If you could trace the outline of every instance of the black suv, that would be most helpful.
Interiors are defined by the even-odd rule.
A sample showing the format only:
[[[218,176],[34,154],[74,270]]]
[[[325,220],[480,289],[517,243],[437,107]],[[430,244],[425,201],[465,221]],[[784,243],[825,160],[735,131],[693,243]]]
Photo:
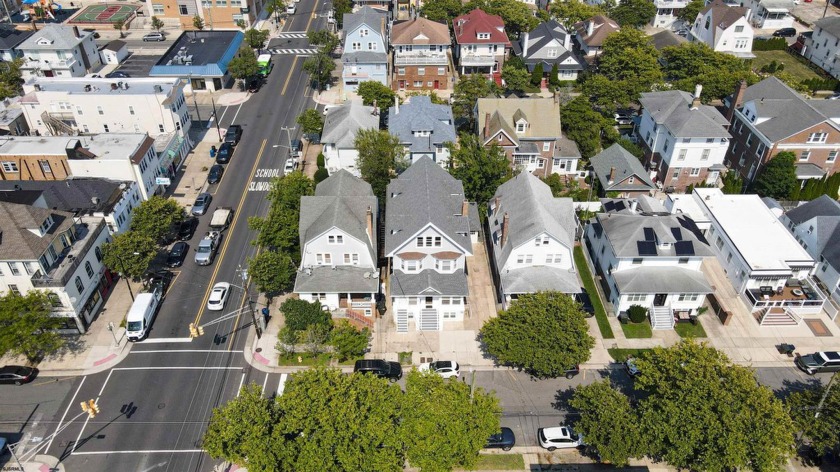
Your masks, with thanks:
[[[178,239],[183,241],[191,239],[195,231],[197,224],[197,218],[187,217],[180,223],[178,231]]]
[[[356,360],[354,367],[354,372],[369,373],[373,374],[379,377],[386,378],[392,382],[395,382],[402,377],[402,368],[398,362],[388,361],[377,359],[372,359],[370,360]]]
[[[189,251],[189,245],[183,241],[178,241],[169,252],[167,259],[167,266],[173,268],[181,266],[186,256]]]
[[[242,127],[239,125],[231,125],[227,130],[224,140],[225,143],[229,143],[234,146],[237,145],[242,135]]]
[[[484,448],[500,448],[505,451],[509,451],[515,444],[515,436],[512,430],[506,427],[502,427],[499,433],[492,435],[488,440]]]
[[[225,164],[229,162],[233,153],[233,148],[230,142],[223,142],[219,148],[216,155],[216,164]]]

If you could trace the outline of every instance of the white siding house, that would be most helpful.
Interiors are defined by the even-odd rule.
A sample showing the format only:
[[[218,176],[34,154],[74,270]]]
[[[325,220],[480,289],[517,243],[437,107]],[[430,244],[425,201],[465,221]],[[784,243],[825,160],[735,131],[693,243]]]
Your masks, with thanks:
[[[100,56],[94,38],[94,32],[80,30],[77,26],[70,27],[58,24],[47,24],[17,46],[24,60],[21,70],[24,79],[32,77],[83,77],[91,70],[101,65]]]
[[[715,0],[700,11],[694,23],[691,27],[689,37],[691,41],[702,42],[706,44],[715,51],[727,53],[743,59],[751,59],[756,56],[751,53],[754,34],[753,29],[747,19],[749,12],[747,8],[731,6],[726,4],[721,0]]]
[[[355,176],[361,176],[357,167],[358,152],[355,147],[355,137],[359,130],[366,129],[379,129],[379,117],[373,107],[364,106],[361,100],[351,100],[339,107],[330,109],[325,118],[321,141],[325,158],[325,166],[331,174],[342,169],[346,170]]]
[[[837,60],[837,56],[840,51],[840,17],[835,16],[831,16],[820,19],[814,23],[814,29],[812,35],[805,38],[805,48],[802,54],[813,63],[827,72],[836,79],[840,78],[840,64]]]

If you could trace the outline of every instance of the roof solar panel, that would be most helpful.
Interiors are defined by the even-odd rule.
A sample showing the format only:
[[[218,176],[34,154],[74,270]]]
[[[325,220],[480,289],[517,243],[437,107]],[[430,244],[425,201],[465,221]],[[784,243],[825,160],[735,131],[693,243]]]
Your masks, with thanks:
[[[644,256],[656,256],[657,252],[656,243],[652,241],[638,241],[637,246],[639,255]]]
[[[675,227],[670,229],[676,241],[682,241],[683,239],[682,235],[681,230],[680,228]]]
[[[645,241],[651,242],[655,242],[656,240],[656,235],[654,230],[650,227],[644,227],[643,229],[644,233]]]
[[[684,256],[695,255],[695,252],[692,241],[677,241],[675,245],[675,251],[678,256]]]

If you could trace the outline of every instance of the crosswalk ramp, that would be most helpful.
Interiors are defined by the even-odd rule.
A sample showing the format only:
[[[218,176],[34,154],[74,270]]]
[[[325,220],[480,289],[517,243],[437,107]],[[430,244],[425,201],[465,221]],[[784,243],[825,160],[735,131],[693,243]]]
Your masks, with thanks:
[[[305,32],[281,32],[276,36],[277,38],[286,39],[294,39],[307,38],[307,33]]]
[[[296,49],[298,48],[290,49],[283,49],[273,48],[268,50],[271,54],[278,55],[313,55],[317,54],[318,50],[316,49]]]

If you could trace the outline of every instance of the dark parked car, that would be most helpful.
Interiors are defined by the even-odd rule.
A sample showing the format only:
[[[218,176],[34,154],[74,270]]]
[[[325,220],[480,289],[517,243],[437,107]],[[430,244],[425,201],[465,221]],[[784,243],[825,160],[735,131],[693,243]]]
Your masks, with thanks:
[[[591,300],[587,292],[583,291],[575,295],[575,299],[580,305],[582,310],[587,318],[594,316],[595,310]]]
[[[254,77],[247,80],[247,91],[250,93],[257,93],[260,89],[263,84],[263,77]]]
[[[182,265],[184,260],[186,256],[189,251],[189,245],[183,241],[178,241],[169,252],[167,259],[167,265],[170,267],[178,267]]]
[[[196,229],[198,221],[197,219],[192,217],[185,218],[180,224],[178,231],[178,239],[182,241],[191,239]]]
[[[223,142],[219,148],[216,155],[216,162],[219,164],[225,164],[229,162],[233,153],[233,148],[230,142]]]
[[[566,370],[564,374],[567,379],[572,379],[572,378],[580,373],[580,369],[578,364]]]
[[[805,355],[796,355],[795,364],[808,375],[825,372],[836,372],[840,371],[840,352],[834,351],[828,351],[824,352],[817,352]]]
[[[211,184],[215,184],[220,182],[224,171],[224,167],[218,164],[211,166],[208,175],[207,183]]]
[[[233,146],[237,145],[242,135],[242,127],[239,125],[231,125],[227,130],[225,135],[224,142],[232,145]]]
[[[212,200],[212,195],[208,193],[201,193],[196,199],[192,207],[191,211],[192,215],[197,216],[204,215],[208,211],[210,204]]]
[[[165,295],[166,291],[174,278],[172,272],[165,270],[161,270],[151,275],[146,279],[145,286],[146,290],[152,290],[156,288],[160,289],[161,293]]]
[[[37,369],[31,367],[19,366],[4,366],[0,371],[0,384],[8,384],[21,385],[32,381],[37,375]]]
[[[392,382],[395,382],[402,377],[402,370],[400,364],[397,362],[381,360],[382,359],[370,359],[368,360],[357,360],[354,366],[354,372],[369,373],[384,378],[386,378]]]
[[[782,28],[778,30],[776,30],[773,34],[774,37],[793,37],[797,35],[797,32],[795,28],[790,27],[788,28]]]
[[[491,436],[488,440],[484,448],[500,448],[505,451],[509,451],[515,444],[515,436],[512,430],[506,427],[502,427],[500,432]]]
[[[627,373],[630,377],[634,377],[639,376],[641,372],[636,363],[634,357],[628,357],[624,362],[624,368]]]
[[[120,71],[115,71],[105,75],[106,78],[130,78],[130,75],[124,72]]]

